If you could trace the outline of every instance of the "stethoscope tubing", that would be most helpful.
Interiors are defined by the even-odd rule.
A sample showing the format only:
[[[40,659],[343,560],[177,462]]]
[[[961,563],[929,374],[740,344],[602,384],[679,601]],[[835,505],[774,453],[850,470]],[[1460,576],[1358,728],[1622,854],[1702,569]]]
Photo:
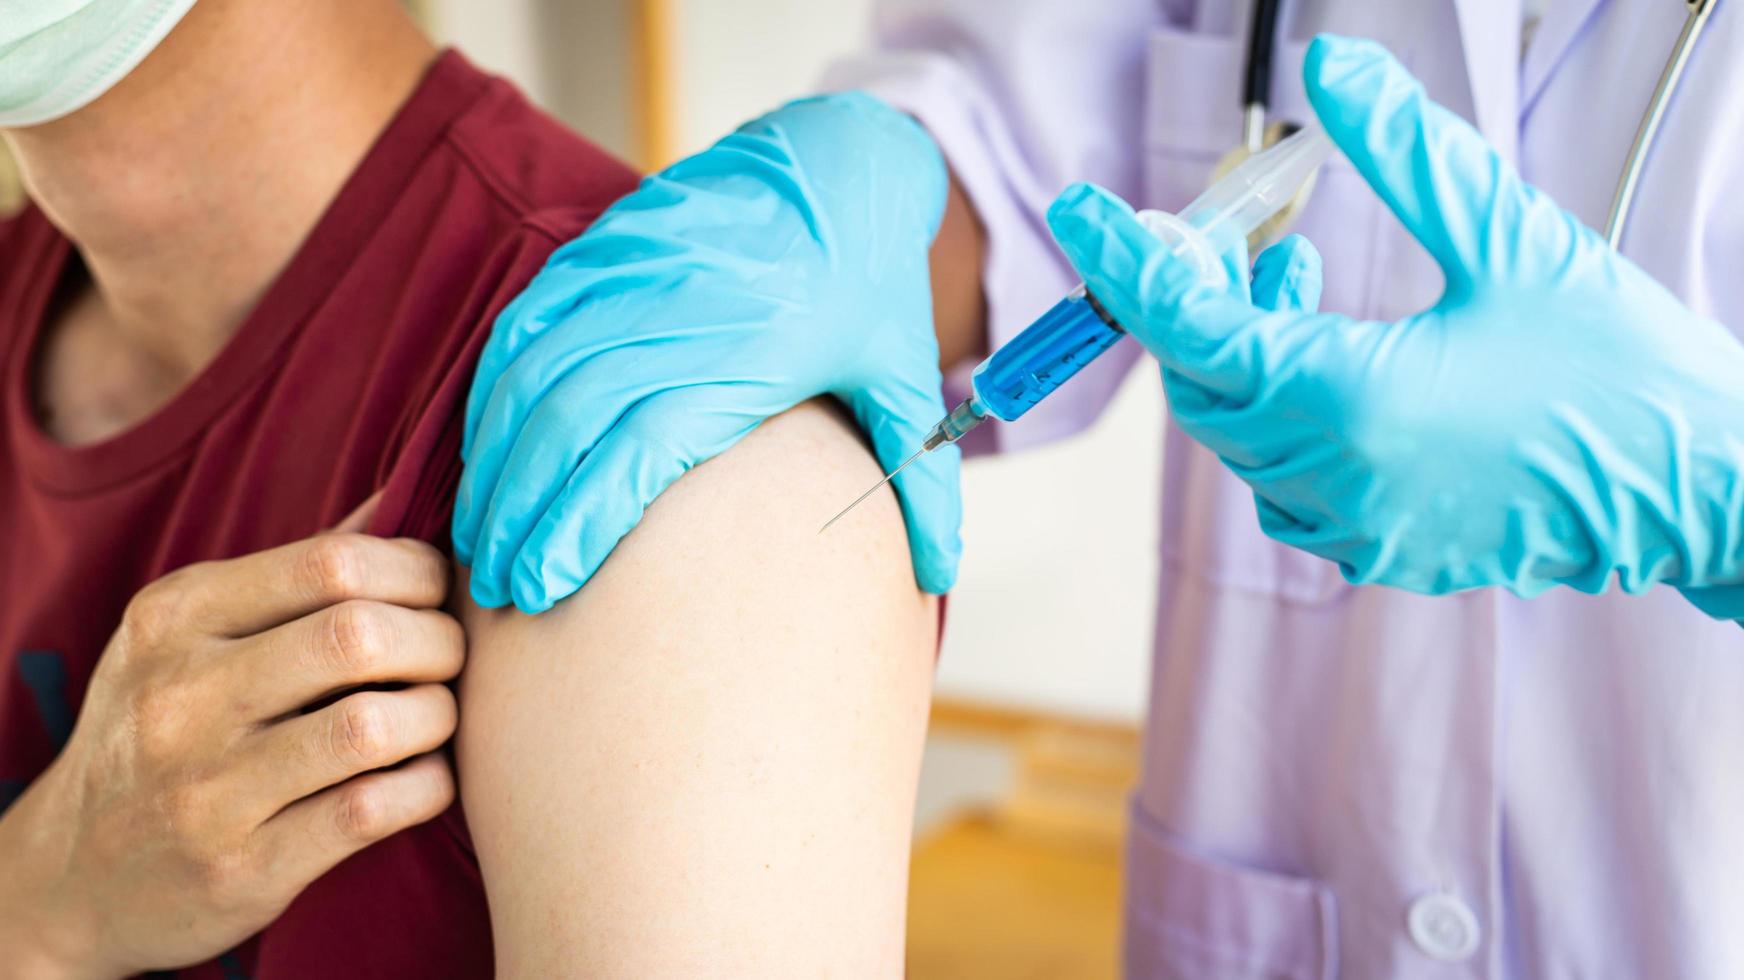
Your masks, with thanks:
[[[1638,129],[1614,196],[1606,227],[1606,239],[1614,250],[1619,247],[1633,208],[1634,199],[1644,167],[1671,99],[1679,85],[1695,45],[1707,27],[1719,0],[1686,0],[1689,14],[1672,54],[1663,71]]]
[[[1242,99],[1244,110],[1243,144],[1251,154],[1263,150],[1264,130],[1269,105],[1275,54],[1276,31],[1280,20],[1281,0],[1256,0],[1247,56]]]
[[[1626,229],[1645,164],[1657,140],[1658,132],[1668,107],[1679,86],[1695,46],[1709,24],[1719,0],[1684,0],[1690,13],[1643,116],[1617,185],[1606,226],[1605,236],[1613,248],[1619,247]],[[1243,145],[1252,153],[1262,148],[1270,98],[1277,30],[1281,14],[1281,0],[1255,0],[1243,86]]]

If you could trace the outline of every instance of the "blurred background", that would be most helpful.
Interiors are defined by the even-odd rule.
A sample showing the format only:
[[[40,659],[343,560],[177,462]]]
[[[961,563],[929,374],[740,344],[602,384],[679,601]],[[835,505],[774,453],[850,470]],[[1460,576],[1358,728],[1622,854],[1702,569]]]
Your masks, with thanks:
[[[965,554],[960,585],[952,596],[918,812],[910,917],[910,977],[1091,978],[1116,975],[1120,843],[1127,790],[1136,776],[1138,731],[1147,694],[1155,573],[1163,403],[1155,371],[1135,369],[1103,420],[1077,439],[1011,457],[972,460],[965,471]],[[829,62],[869,42],[871,0],[409,0],[408,4],[439,40],[456,45],[485,68],[507,76],[569,125],[643,169],[653,169],[702,148],[739,123],[811,89]],[[9,162],[0,151],[0,212],[17,204],[20,192]]]

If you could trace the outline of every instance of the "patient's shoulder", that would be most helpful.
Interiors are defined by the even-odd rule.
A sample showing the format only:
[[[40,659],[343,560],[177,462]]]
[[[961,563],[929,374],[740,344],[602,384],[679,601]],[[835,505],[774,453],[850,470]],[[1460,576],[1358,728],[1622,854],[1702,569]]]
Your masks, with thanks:
[[[731,449],[685,474],[650,506],[639,525],[624,539],[589,583],[573,599],[530,621],[520,616],[521,628],[561,630],[578,621],[646,614],[657,627],[703,638],[713,627],[778,635],[781,621],[792,625],[791,635],[837,642],[864,636],[869,642],[932,649],[937,641],[936,599],[921,593],[915,583],[904,524],[894,493],[886,487],[862,503],[852,516],[820,535],[820,526],[882,476],[857,428],[834,400],[817,400],[766,421]]]
[[[917,595],[904,525],[894,493],[887,486],[861,504],[852,516],[820,534],[823,524],[883,476],[857,428],[833,399],[806,403],[763,423],[736,446],[681,478],[651,506],[640,527],[621,546],[626,562],[654,565],[675,562],[705,546],[717,553],[715,560],[723,566],[736,565],[794,587],[873,589]]]
[[[680,479],[650,510],[649,518],[673,523],[699,521],[744,524],[744,518],[757,517],[763,520],[759,527],[743,527],[743,532],[821,552],[845,545],[879,546],[901,536],[902,520],[894,493],[885,487],[856,508],[855,519],[842,522],[821,536],[818,528],[883,476],[858,429],[835,400],[819,399],[796,407],[763,423],[734,447]],[[908,552],[905,541],[894,541],[900,556],[906,568]]]

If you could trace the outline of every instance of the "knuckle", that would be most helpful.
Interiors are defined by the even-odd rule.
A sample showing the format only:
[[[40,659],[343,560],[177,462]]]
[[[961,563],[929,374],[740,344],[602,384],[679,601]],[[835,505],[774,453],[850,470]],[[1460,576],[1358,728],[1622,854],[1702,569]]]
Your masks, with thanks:
[[[392,749],[394,740],[392,719],[384,700],[360,694],[351,696],[338,704],[331,734],[332,754],[343,763],[351,765],[371,765],[383,759]]]
[[[388,646],[392,626],[384,610],[374,604],[358,601],[347,601],[331,608],[326,616],[327,628],[325,640],[333,663],[346,677],[366,674],[381,663]]]
[[[352,597],[361,593],[365,578],[365,559],[358,535],[328,534],[311,539],[303,552],[301,573],[307,586],[316,596],[336,599]]]
[[[204,850],[195,857],[193,865],[198,886],[214,903],[223,907],[231,907],[244,901],[253,891],[252,863],[244,850],[232,847],[215,847]]]
[[[443,552],[426,542],[416,539],[400,539],[401,543],[408,547],[415,558],[415,584],[420,590],[429,594],[439,603],[446,596],[450,573],[450,566]]]
[[[166,646],[182,628],[188,597],[186,571],[173,573],[148,585],[134,596],[124,611],[122,625],[130,650],[150,650]]]
[[[679,445],[677,434],[682,430],[682,424],[689,413],[684,405],[669,399],[657,399],[641,405],[629,416],[624,425],[624,431],[640,442],[652,446],[664,448],[673,448]],[[580,411],[586,400],[577,400]]]
[[[444,673],[450,678],[457,676],[463,666],[467,653],[467,636],[464,628],[458,619],[445,613],[435,613],[438,617],[440,637],[438,641],[444,654],[453,660]]]
[[[452,769],[445,763],[435,770],[431,798],[425,812],[432,815],[439,814],[448,808],[457,798],[457,789]]]
[[[378,785],[360,784],[346,787],[339,794],[335,811],[335,827],[343,839],[360,842],[372,841],[386,835],[392,828],[392,808],[385,794]]]

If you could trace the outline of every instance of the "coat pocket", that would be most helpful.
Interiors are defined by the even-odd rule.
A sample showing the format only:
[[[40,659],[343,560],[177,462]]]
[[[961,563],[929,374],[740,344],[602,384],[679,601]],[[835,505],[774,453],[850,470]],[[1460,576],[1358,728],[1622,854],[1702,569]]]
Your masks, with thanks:
[[[1124,941],[1124,975],[1135,980],[1331,980],[1338,975],[1336,904],[1330,889],[1314,881],[1235,865],[1201,854],[1157,825],[1134,805],[1127,857],[1127,905]]]

